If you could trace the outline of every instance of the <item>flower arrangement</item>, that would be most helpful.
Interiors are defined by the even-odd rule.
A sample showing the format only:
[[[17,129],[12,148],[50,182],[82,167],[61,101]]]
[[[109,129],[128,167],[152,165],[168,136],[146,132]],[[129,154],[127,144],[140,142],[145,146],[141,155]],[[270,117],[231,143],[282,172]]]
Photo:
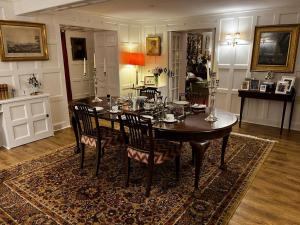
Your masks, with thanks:
[[[39,82],[34,74],[30,75],[30,76],[28,80],[29,85],[31,85],[32,91],[31,95],[36,95],[38,92],[39,87],[40,89],[41,83],[42,82]]]
[[[165,67],[166,68],[159,67],[155,67],[152,71],[153,74],[155,78],[155,82],[157,86],[158,82],[158,77],[163,73],[167,74],[169,77],[173,77],[175,75],[174,72],[173,72],[167,68]]]

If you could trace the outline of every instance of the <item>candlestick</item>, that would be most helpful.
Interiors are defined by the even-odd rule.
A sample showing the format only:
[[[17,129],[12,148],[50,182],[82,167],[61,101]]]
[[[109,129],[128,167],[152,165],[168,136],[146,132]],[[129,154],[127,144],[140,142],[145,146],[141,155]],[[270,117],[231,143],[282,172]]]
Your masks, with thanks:
[[[94,69],[96,69],[96,57],[94,52]]]
[[[210,101],[209,108],[209,115],[205,120],[209,122],[214,122],[218,120],[218,119],[215,115],[215,105],[214,107],[215,101],[215,96],[217,88],[219,84],[219,80],[216,79],[216,74],[214,73],[211,74],[211,79],[208,83],[209,93],[209,103]]]
[[[207,80],[209,83],[210,79],[210,72],[208,67],[206,65],[207,71]]]
[[[93,101],[91,102],[99,102],[103,101],[98,97],[98,82],[96,69],[95,67],[93,73],[94,71],[94,93],[95,97]]]
[[[104,67],[103,65],[104,69],[104,72],[106,72],[106,58],[104,58]]]
[[[84,75],[86,75],[86,58],[84,58],[83,67],[84,65],[83,70]]]

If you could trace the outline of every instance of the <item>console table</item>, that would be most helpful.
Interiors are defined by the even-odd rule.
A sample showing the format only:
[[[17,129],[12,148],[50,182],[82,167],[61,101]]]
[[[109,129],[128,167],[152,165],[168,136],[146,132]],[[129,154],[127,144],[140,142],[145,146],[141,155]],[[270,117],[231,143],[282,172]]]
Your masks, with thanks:
[[[245,98],[262,99],[269,100],[282,101],[283,103],[283,107],[281,123],[281,127],[280,134],[282,134],[282,132],[284,121],[287,103],[287,102],[291,102],[291,109],[289,119],[289,123],[288,130],[290,131],[291,124],[293,113],[294,106],[296,93],[294,89],[289,93],[285,94],[276,94],[273,92],[264,92],[254,91],[242,90],[238,90],[239,96],[240,98],[241,96],[240,114],[239,127],[241,127],[242,117],[244,104]]]

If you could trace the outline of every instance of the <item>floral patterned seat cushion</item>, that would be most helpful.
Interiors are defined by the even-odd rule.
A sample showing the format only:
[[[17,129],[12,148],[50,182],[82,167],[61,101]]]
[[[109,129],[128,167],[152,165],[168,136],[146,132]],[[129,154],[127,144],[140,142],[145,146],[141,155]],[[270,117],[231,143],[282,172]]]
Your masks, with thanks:
[[[172,142],[165,140],[161,140],[155,139],[154,142],[155,149],[154,154],[154,164],[160,164],[168,160],[172,160],[175,156],[180,155],[181,151],[180,146],[178,143]],[[129,146],[127,149],[127,153],[128,157],[143,163],[148,164],[149,156],[149,152],[144,150],[142,150]]]

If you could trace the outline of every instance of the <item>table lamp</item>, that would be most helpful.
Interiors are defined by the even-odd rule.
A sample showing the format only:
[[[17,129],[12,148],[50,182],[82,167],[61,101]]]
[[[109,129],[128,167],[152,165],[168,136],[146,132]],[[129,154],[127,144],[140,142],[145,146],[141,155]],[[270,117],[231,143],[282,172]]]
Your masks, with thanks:
[[[121,55],[121,62],[122,64],[135,65],[136,67],[136,85],[138,85],[138,70],[137,66],[144,66],[145,64],[145,58],[143,53],[138,53],[126,52],[122,52]]]

